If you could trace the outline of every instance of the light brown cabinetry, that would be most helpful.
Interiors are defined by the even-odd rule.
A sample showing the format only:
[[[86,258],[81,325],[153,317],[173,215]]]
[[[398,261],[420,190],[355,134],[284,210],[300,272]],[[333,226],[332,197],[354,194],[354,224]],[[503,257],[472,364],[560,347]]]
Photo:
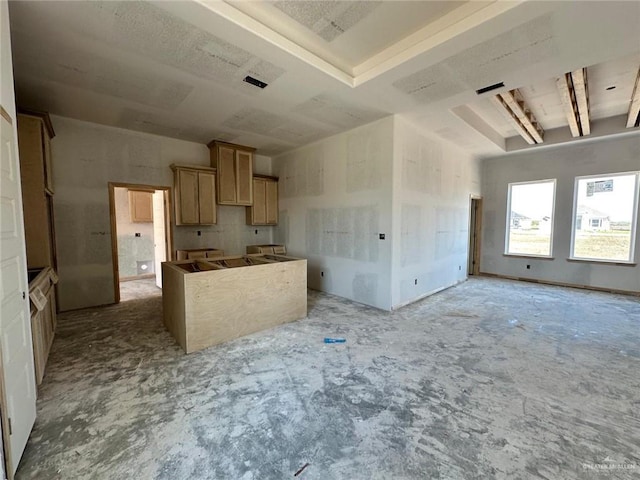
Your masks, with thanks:
[[[180,166],[172,165],[174,176],[176,219],[176,225],[207,225],[216,224],[217,220],[216,197],[216,169],[201,167]]]
[[[219,249],[211,248],[203,248],[199,249],[183,249],[177,250],[176,255],[176,260],[180,261],[183,260],[188,260],[202,258],[218,258],[224,256],[224,251]]]
[[[29,288],[32,337],[36,382],[39,386],[43,379],[50,350],[53,341],[56,324],[56,309],[55,290],[54,286],[57,281],[57,277],[52,269],[48,267],[41,270],[34,280],[30,282]]]
[[[253,202],[253,157],[255,149],[248,147],[216,141],[209,142],[211,164],[217,171],[217,203],[223,205],[231,205],[250,206]]]
[[[53,219],[53,178],[50,141],[55,135],[48,115],[44,113],[25,112],[18,114],[18,139],[25,233],[27,256],[27,264],[29,269],[48,267],[56,268],[54,224]]]
[[[266,176],[254,176],[253,181],[253,205],[246,208],[246,223],[249,225],[277,225],[278,221],[278,178]]]
[[[153,193],[149,191],[128,190],[129,197],[130,217],[132,223],[146,223],[153,222]]]

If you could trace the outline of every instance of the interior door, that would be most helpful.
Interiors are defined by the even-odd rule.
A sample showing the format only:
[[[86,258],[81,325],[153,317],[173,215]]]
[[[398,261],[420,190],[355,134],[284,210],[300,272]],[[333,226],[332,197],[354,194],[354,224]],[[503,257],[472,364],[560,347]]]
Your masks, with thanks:
[[[9,445],[10,455],[8,459],[10,474],[15,472],[36,417],[36,393],[29,308],[25,242],[20,183],[20,175],[13,127],[3,114],[1,123],[0,182],[0,343],[1,366],[0,373],[3,377],[6,407],[3,413],[9,420]]]
[[[166,243],[165,220],[164,191],[160,190],[156,190],[153,194],[153,228],[154,250],[154,257],[156,281],[156,285],[160,288],[162,288],[162,280],[161,263],[166,261]]]

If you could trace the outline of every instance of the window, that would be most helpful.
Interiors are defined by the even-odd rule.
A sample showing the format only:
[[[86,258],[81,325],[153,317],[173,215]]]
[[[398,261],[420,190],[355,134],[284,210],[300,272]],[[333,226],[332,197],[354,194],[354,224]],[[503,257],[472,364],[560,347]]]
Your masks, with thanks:
[[[505,253],[514,255],[551,256],[554,206],[556,179],[535,182],[517,183],[509,184]]]
[[[578,259],[625,262],[633,262],[638,200],[639,172],[629,172],[576,178],[574,197],[574,207],[571,258]]]

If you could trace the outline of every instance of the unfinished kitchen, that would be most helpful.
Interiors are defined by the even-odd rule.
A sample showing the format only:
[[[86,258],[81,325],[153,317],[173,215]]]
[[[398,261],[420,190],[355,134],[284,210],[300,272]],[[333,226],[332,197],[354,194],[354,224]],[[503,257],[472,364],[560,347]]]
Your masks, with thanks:
[[[640,2],[315,1],[33,2],[0,2],[2,148],[0,166],[0,478],[281,479],[555,478],[583,480],[611,472],[615,478],[632,479],[640,470],[639,438],[640,358],[640,216]]]

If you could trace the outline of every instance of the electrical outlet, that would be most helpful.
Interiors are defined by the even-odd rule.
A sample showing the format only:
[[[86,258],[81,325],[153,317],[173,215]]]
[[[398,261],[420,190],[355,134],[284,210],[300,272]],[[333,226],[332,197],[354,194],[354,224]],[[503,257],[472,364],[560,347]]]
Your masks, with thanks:
[[[141,233],[135,233],[135,237],[141,237]]]
[[[202,233],[199,229],[197,232],[197,236],[201,236]]]
[[[530,269],[530,265],[528,263],[526,266],[526,269]]]
[[[385,234],[384,233],[380,233],[379,235],[379,239],[382,240],[386,239],[385,238]]]
[[[461,266],[459,266],[459,271],[461,271]]]
[[[258,232],[258,229],[255,229],[255,233],[257,236]]]
[[[414,280],[414,285],[417,285],[417,279]]]
[[[321,272],[321,277],[325,276],[324,275],[324,273],[322,270]]]

